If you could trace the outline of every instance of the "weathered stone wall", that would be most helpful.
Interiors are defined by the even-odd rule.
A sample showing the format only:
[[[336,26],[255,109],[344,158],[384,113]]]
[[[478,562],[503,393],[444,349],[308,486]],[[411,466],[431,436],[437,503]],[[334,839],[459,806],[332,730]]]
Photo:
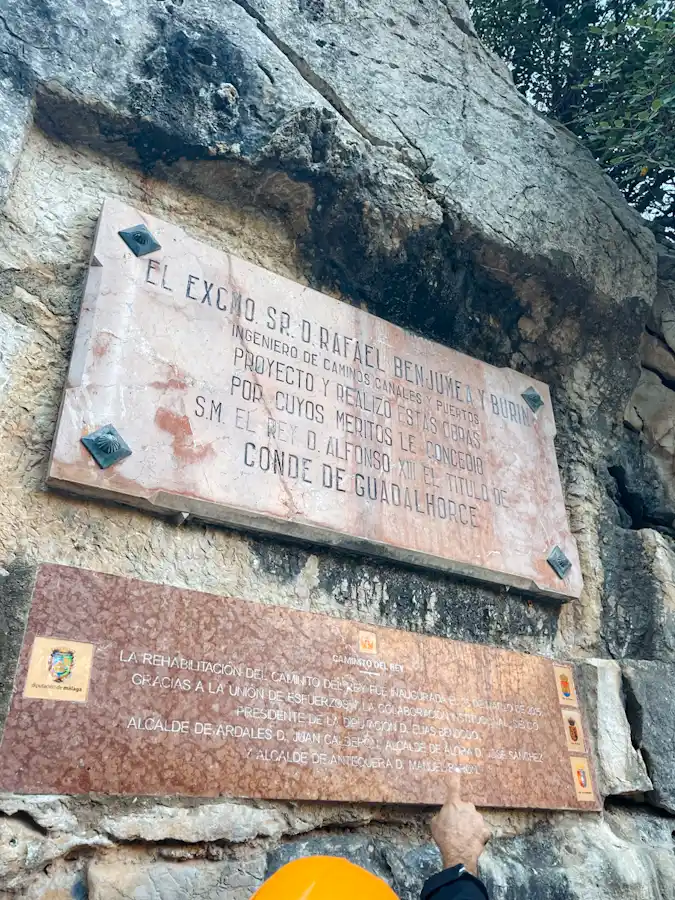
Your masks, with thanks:
[[[37,562],[57,562],[451,637],[583,660],[583,689],[596,741],[605,810],[601,815],[489,812],[496,834],[482,868],[494,898],[675,898],[675,740],[672,695],[675,667],[673,415],[673,265],[663,256],[656,293],[657,252],[649,232],[568,133],[536,116],[514,90],[505,68],[481,47],[461,0],[255,0],[144,0],[134,4],[109,0],[0,0],[0,659],[4,713]],[[511,366],[551,383],[559,432],[558,451],[571,524],[579,543],[586,588],[580,601],[562,607],[440,575],[194,524],[179,527],[133,510],[47,492],[44,481],[96,219],[104,196],[116,196],[177,224],[204,240],[494,364]],[[358,806],[221,801],[1,796],[0,891],[7,897],[108,900],[136,897],[246,899],[268,872],[307,852],[344,853],[389,880],[403,899],[412,898],[439,861],[428,840],[428,811]]]

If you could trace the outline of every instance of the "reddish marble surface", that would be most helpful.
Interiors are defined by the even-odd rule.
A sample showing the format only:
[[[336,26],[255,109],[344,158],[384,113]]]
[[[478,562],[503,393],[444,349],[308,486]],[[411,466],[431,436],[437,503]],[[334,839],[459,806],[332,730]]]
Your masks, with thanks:
[[[407,333],[385,321],[194,240],[178,228],[109,199],[101,215],[49,472],[49,484],[163,512],[186,512],[205,520],[289,535],[433,567],[562,598],[579,597],[582,583],[576,545],[567,523],[553,443],[555,427],[548,387],[511,370],[499,369]],[[109,423],[118,428],[133,454],[105,470],[99,469],[79,439]],[[144,221],[162,246],[157,252],[136,259],[117,232]],[[558,544],[574,565],[565,579],[560,579],[545,560]],[[520,394],[533,385],[545,404],[534,416]]]
[[[544,658],[431,637],[65,567],[46,564],[40,568],[0,755],[0,788],[10,791],[166,795],[230,796],[433,804],[443,800],[445,772],[460,767],[466,796],[482,806],[598,810],[587,743],[568,745],[562,708],[580,722],[581,711],[569,705],[574,686],[573,668]],[[34,639],[49,638],[63,651],[73,642],[94,646],[86,703],[23,696]],[[580,762],[587,767],[585,788],[574,788]],[[73,673],[81,662],[75,653]]]

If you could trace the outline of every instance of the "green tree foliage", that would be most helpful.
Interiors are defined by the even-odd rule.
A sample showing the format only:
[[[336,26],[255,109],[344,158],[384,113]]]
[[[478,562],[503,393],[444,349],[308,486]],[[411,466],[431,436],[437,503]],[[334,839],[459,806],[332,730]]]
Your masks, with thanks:
[[[620,187],[627,198],[663,236],[675,237],[675,0],[652,0],[646,3],[635,0],[470,0],[474,21],[483,41],[510,65],[516,85],[537,108],[560,121],[577,134]]]

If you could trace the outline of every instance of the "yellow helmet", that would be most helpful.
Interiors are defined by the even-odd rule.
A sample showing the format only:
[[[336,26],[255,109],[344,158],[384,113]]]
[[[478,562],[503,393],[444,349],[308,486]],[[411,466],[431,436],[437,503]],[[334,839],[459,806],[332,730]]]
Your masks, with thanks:
[[[363,900],[397,900],[396,895],[386,883],[371,873],[342,858],[323,856],[313,856],[296,860],[285,865],[267,880],[256,893],[251,900],[344,900],[344,898],[363,898]]]

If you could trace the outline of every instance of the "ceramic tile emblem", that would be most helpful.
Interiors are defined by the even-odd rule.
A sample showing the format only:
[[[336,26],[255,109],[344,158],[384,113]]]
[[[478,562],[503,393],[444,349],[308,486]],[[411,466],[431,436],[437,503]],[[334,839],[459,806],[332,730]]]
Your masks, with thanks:
[[[481,806],[593,810],[599,808],[581,710],[562,705],[556,664],[545,658],[409,633],[305,612],[116,577],[81,569],[44,564],[39,571],[0,754],[0,790],[40,793],[225,796],[428,804],[441,803],[448,772],[462,771],[465,795]],[[63,702],[65,689],[87,685],[81,702]],[[563,666],[570,687],[574,690],[572,666]]]
[[[586,752],[584,737],[584,732],[580,714],[577,709],[573,710],[563,708],[562,713],[563,723],[565,730],[568,749],[571,751],[582,752]]]
[[[87,701],[89,680],[94,647],[90,644],[55,637],[36,636],[30,652],[30,659],[23,697],[67,701],[83,703]]]
[[[576,707],[578,704],[572,668],[566,665],[556,665],[554,668],[559,701],[563,706],[569,706]]]
[[[582,585],[577,548],[568,527],[554,449],[555,425],[548,386],[509,369],[499,369],[408,333],[386,321],[199,242],[172,225],[108,199],[100,216],[49,472],[49,485],[170,514],[189,514],[204,521],[281,534],[430,567],[563,599],[579,596]]]
[[[587,757],[570,757],[570,762],[572,769],[575,785],[576,794],[578,799],[583,802],[587,799],[590,803],[594,801],[594,792],[593,783]]]

